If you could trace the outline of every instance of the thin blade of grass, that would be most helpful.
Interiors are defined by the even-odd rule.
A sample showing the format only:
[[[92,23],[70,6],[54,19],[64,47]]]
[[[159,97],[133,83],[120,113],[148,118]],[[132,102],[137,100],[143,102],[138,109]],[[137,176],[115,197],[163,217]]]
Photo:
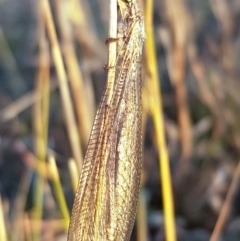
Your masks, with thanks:
[[[12,231],[10,234],[10,240],[13,241],[18,241],[25,240],[24,235],[24,231],[22,225],[22,220],[24,216],[25,207],[30,186],[32,174],[32,170],[28,167],[22,177],[21,181],[19,185],[18,194],[16,199],[14,203],[13,211],[12,226]]]
[[[7,241],[7,237],[6,233],[7,235],[6,228],[4,218],[4,214],[2,201],[1,194],[0,196],[0,240],[3,241]]]
[[[42,13],[44,17],[51,45],[51,50],[56,69],[58,77],[59,85],[62,101],[68,134],[73,155],[76,162],[79,170],[81,170],[83,161],[79,135],[77,134],[79,133],[74,115],[72,102],[70,96],[69,88],[68,86],[66,73],[64,67],[63,61],[56,32],[50,7],[48,0],[41,1],[42,5]]]
[[[70,13],[71,15],[70,8],[74,1],[63,1],[55,0],[55,2],[60,32],[62,41],[63,57],[66,64],[67,72],[68,73],[71,90],[73,94],[73,98],[74,102],[73,105],[75,107],[77,116],[79,135],[81,138],[84,148],[86,148],[91,129],[92,118],[91,117],[90,112],[87,105],[86,98],[86,94],[84,89],[84,85],[81,71],[79,67],[78,61],[74,47],[74,38],[71,24],[70,23]]]
[[[76,191],[79,177],[79,174],[77,170],[76,162],[71,158],[68,162],[68,167],[71,179],[71,182],[74,193]]]
[[[53,183],[53,190],[55,194],[57,201],[58,204],[64,220],[63,220],[66,231],[68,229],[70,217],[63,190],[60,180],[58,170],[57,168],[55,159],[53,155],[50,155],[49,158],[49,171],[51,179]]]
[[[222,207],[217,221],[210,239],[210,241],[218,241],[219,239],[227,219],[231,210],[233,199],[237,189],[239,183],[240,177],[240,162],[239,162],[236,169],[231,183],[225,200]]]
[[[188,35],[188,27],[189,27],[187,10],[184,5],[184,1],[180,0],[165,0],[166,10],[171,29],[171,38],[172,40],[169,46],[168,51],[169,63],[168,67],[171,80],[173,85],[175,89],[176,99],[176,103],[178,115],[179,134],[180,138],[181,146],[181,156],[178,174],[180,175],[187,170],[188,166],[188,161],[192,154],[192,131],[191,122],[188,104],[187,99],[187,92],[185,80],[185,48]]]
[[[147,74],[148,72],[147,80],[150,99],[150,107],[154,123],[156,134],[157,145],[159,150],[159,163],[161,176],[164,216],[165,221],[166,239],[168,241],[176,241],[176,235],[174,215],[174,205],[172,189],[172,184],[170,170],[170,166],[168,152],[165,138],[164,121],[162,105],[162,100],[159,82],[157,67],[156,51],[155,50],[153,28],[152,20],[153,14],[153,1],[151,0],[146,1],[145,22],[147,36],[146,43],[146,52]]]
[[[46,36],[43,19],[40,16],[39,23],[39,68],[37,76],[36,85],[36,92],[40,99],[38,99],[33,107],[33,122],[35,142],[35,151],[37,159],[37,166],[41,166],[45,163],[46,159],[48,138],[48,130],[49,108],[50,83],[49,78],[49,52],[47,44]],[[34,224],[41,224],[43,205],[43,197],[45,178],[41,174],[37,172],[34,185],[35,185],[34,194],[34,206],[33,215],[34,219],[40,221]],[[34,228],[33,237],[34,241],[41,240],[41,225],[36,225]]]

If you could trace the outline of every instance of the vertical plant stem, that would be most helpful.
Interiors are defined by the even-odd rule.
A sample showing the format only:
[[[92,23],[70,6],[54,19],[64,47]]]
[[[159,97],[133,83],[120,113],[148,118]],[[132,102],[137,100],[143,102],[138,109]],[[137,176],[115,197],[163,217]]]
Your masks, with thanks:
[[[184,4],[182,0],[166,0],[166,7],[172,31],[172,46],[170,46],[169,56],[172,68],[169,68],[169,73],[175,88],[176,98],[176,103],[178,111],[178,115],[179,131],[182,150],[180,168],[179,173],[186,171],[187,164],[190,157],[192,153],[192,133],[190,117],[188,105],[187,100],[187,93],[185,81],[185,45],[187,33],[187,13],[185,9]]]
[[[4,213],[3,208],[1,194],[0,197],[0,240],[3,241],[7,241],[6,228],[4,218]]]
[[[221,25],[221,37],[220,54],[220,58],[222,62],[223,68],[225,70],[229,73],[235,69],[236,67],[234,62],[232,45],[231,42],[231,38],[233,33],[234,25],[234,20],[228,1],[224,0],[220,0],[216,1],[217,0],[211,0],[210,3],[211,7],[216,18],[217,18]]]
[[[24,240],[27,241],[33,241],[33,239],[31,235],[32,234],[32,230],[31,227],[32,229],[31,225],[32,226],[30,222],[28,214],[26,214],[22,217],[22,221],[21,219],[23,226],[22,224],[23,228],[23,231],[25,235],[24,236]]]
[[[29,169],[31,168],[27,168],[25,172],[23,174],[21,181],[19,185],[18,194],[14,204],[14,209],[13,213],[14,213],[12,224],[12,231],[10,234],[10,239],[11,241],[15,241],[26,240],[22,237],[24,236],[24,231],[22,226],[22,220],[24,215],[24,211],[30,186],[32,175],[32,170]]]
[[[146,51],[147,65],[148,79],[151,93],[150,106],[153,118],[156,134],[157,144],[160,155],[159,161],[161,177],[162,188],[163,204],[165,224],[166,236],[166,241],[175,241],[176,239],[175,223],[174,218],[174,209],[172,189],[169,160],[165,137],[164,122],[160,88],[159,83],[159,78],[158,76],[156,54],[154,42],[153,27],[152,21],[153,11],[153,0],[147,0],[146,4],[145,23],[147,36],[146,43]]]
[[[50,89],[49,78],[49,59],[47,43],[45,35],[44,24],[43,20],[40,16],[39,21],[39,40],[40,38],[39,47],[39,67],[38,74],[36,82],[36,92],[40,97],[36,102],[34,106],[34,111],[33,122],[35,138],[35,151],[37,158],[37,166],[40,167],[45,164],[46,158],[47,149],[48,129],[49,105],[49,93]],[[41,224],[43,204],[43,192],[45,179],[38,171],[37,173],[35,183],[34,208],[33,214],[35,223],[33,234],[33,240],[35,241],[41,239]]]
[[[52,154],[51,156],[50,154],[49,161],[49,168],[50,174],[53,184],[53,188],[57,201],[63,217],[64,219],[64,226],[67,231],[69,224],[70,217],[64,194],[61,184],[58,171],[57,168],[55,159]]]
[[[225,224],[232,206],[232,202],[238,186],[240,174],[240,162],[239,162],[235,172],[231,183],[225,200],[221,209],[221,211],[217,221],[211,237],[210,240],[211,241],[215,241],[219,240],[219,238],[223,229],[224,225]]]
[[[113,95],[112,93],[113,91],[114,82],[116,69],[115,68],[116,61],[117,47],[117,42],[115,41],[110,41],[109,45],[108,58],[108,67],[107,88],[108,93],[107,94],[107,99],[106,103],[110,103],[110,100]],[[109,40],[118,38],[117,37],[117,0],[110,0],[110,13],[109,20],[110,18],[109,27]]]
[[[72,27],[70,24],[70,5],[73,4],[73,1],[65,0],[55,0],[56,7],[60,32],[62,41],[63,51],[63,56],[65,61],[70,83],[71,89],[73,94],[74,104],[76,111],[78,123],[79,136],[80,136],[83,143],[84,148],[86,148],[88,141],[91,129],[92,121],[90,117],[90,113],[88,110],[84,88],[82,74],[78,64],[78,62],[74,47],[73,35],[72,31]]]
[[[68,162],[68,167],[71,179],[71,182],[74,193],[77,189],[78,182],[79,176],[79,174],[76,167],[76,162],[71,158]]]
[[[53,59],[56,69],[58,77],[59,85],[62,101],[68,134],[74,158],[77,164],[79,170],[81,170],[83,160],[79,134],[78,136],[78,131],[74,115],[73,108],[70,96],[69,87],[68,88],[67,78],[65,70],[58,41],[54,24],[53,19],[50,8],[49,1],[47,0],[42,0],[43,8],[43,12],[48,32],[51,45],[51,49],[53,57]]]

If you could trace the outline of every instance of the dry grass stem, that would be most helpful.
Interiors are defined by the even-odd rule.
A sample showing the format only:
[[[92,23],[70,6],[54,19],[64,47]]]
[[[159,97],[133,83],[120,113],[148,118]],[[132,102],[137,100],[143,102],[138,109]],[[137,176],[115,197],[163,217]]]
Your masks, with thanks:
[[[4,212],[3,207],[1,194],[0,196],[0,240],[3,241],[7,241],[7,235],[5,223]]]
[[[66,231],[68,229],[70,217],[66,201],[61,183],[55,159],[53,155],[50,155],[49,160],[49,170],[52,182],[53,182],[53,190],[55,194],[58,204],[64,220],[65,227]]]
[[[36,83],[36,95],[40,97],[33,107],[33,123],[35,138],[35,151],[38,162],[37,161],[37,166],[42,166],[42,163],[45,163],[46,159],[48,140],[48,131],[49,109],[50,83],[49,76],[49,52],[45,32],[44,24],[43,20],[40,14],[39,27],[39,66]],[[37,173],[36,177],[34,195],[34,207],[33,216],[35,220],[42,220],[43,201],[42,203],[43,198],[44,186],[45,181],[44,177]],[[35,226],[33,236],[34,240],[41,240],[41,225],[38,226]]]
[[[234,196],[238,187],[239,182],[240,178],[240,162],[239,162],[234,174],[232,181],[228,190],[227,195],[224,202],[222,207],[216,224],[210,239],[210,241],[218,241],[223,230],[224,226],[226,222],[232,207],[232,204]]]
[[[71,179],[71,182],[74,193],[77,189],[77,187],[79,176],[79,174],[76,166],[76,162],[71,158],[68,162],[68,167]]]
[[[157,68],[156,69],[157,63],[156,54],[154,40],[152,16],[153,8],[153,0],[148,0],[147,2],[145,16],[145,21],[147,37],[146,42],[146,52],[147,74],[148,72],[147,78],[149,97],[151,112],[153,118],[156,135],[157,145],[159,152],[159,163],[161,178],[163,197],[163,208],[165,223],[166,241],[176,241],[176,235],[174,215],[174,208],[171,177],[169,158],[165,136],[164,124],[164,120],[162,102],[161,91],[159,84],[159,78]]]
[[[22,220],[24,216],[25,207],[30,186],[31,182],[31,176],[32,172],[31,172],[30,168],[27,168],[26,172],[23,174],[22,179],[19,185],[19,189],[17,197],[13,207],[14,211],[13,214],[14,212],[12,227],[12,231],[10,236],[10,240],[12,241],[25,240],[24,237],[24,231],[22,225]]]
[[[106,54],[106,45],[101,41],[99,39],[96,35],[96,34],[91,27],[91,15],[89,9],[85,9],[87,8],[87,3],[84,4],[84,2],[76,0],[71,0],[72,2],[71,16],[70,16],[75,29],[74,35],[76,39],[79,43],[83,50],[83,58],[89,61],[91,60],[91,63],[96,62],[96,65],[95,63],[89,67],[95,69],[100,67],[101,69],[103,62],[107,60],[105,58]],[[95,59],[96,57],[98,60],[97,62]],[[94,59],[92,58],[95,57]]]
[[[169,67],[169,73],[173,84],[175,89],[176,97],[176,102],[178,113],[178,117],[179,129],[182,152],[182,159],[183,163],[180,164],[179,168],[184,170],[187,166],[187,161],[190,157],[192,153],[192,137],[191,124],[189,110],[187,100],[187,94],[185,80],[185,49],[188,33],[187,25],[189,24],[187,19],[188,15],[182,0],[172,0],[170,1],[165,1],[168,17],[172,32],[171,39],[171,43],[168,48]]]
[[[32,224],[30,219],[29,218],[28,214],[25,214],[22,219],[21,222],[22,220],[22,228],[24,233],[24,237],[26,241],[33,241],[32,234],[33,233],[32,230]]]
[[[107,88],[106,88],[108,92],[107,94],[107,98],[106,103],[109,104],[111,103],[111,99],[113,95],[114,82],[116,69],[115,69],[117,53],[117,42],[115,41],[113,41],[109,43],[108,56],[108,69]],[[117,39],[117,0],[111,0],[110,3],[110,14],[109,19],[110,17],[109,26],[109,39]]]
[[[234,62],[232,54],[232,48],[231,37],[234,29],[233,28],[233,22],[234,20],[230,9],[228,3],[229,2],[225,0],[221,0],[215,1],[217,0],[211,0],[210,3],[214,13],[216,17],[219,21],[221,25],[221,59],[224,69],[229,73],[231,73],[234,69]]]
[[[58,41],[54,24],[48,0],[42,0],[42,13],[44,17],[49,36],[53,58],[56,68],[59,82],[59,86],[61,94],[63,107],[64,111],[64,115],[66,120],[66,124],[72,150],[73,156],[78,166],[78,169],[81,170],[83,160],[81,147],[80,143],[80,139],[79,134],[74,115],[73,108],[70,96],[69,88],[68,87],[67,78],[65,70]]]
[[[72,31],[72,26],[70,23],[70,13],[71,15],[70,8],[74,1],[56,0],[55,3],[57,11],[58,21],[59,24],[62,42],[62,47],[63,57],[66,64],[68,74],[72,93],[73,93],[74,103],[73,103],[76,109],[77,118],[78,122],[79,135],[83,143],[84,148],[86,148],[91,129],[91,124],[93,120],[91,118],[90,111],[88,111],[87,100],[81,71],[79,67],[75,49],[74,46],[74,37]]]

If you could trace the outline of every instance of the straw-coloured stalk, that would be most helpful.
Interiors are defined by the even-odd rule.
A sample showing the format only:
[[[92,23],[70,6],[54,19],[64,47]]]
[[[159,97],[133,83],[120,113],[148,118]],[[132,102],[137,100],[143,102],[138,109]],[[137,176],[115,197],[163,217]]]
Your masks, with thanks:
[[[28,215],[26,213],[22,218],[23,229],[25,241],[31,241],[33,240],[31,235],[32,233],[32,227],[31,222]]]
[[[68,86],[66,73],[64,67],[63,61],[58,41],[51,11],[48,0],[42,0],[42,14],[43,14],[50,40],[53,59],[57,72],[63,107],[66,124],[67,129],[71,147],[72,149],[73,156],[78,166],[78,169],[81,170],[82,164],[82,152],[80,143],[80,139],[79,134],[74,115],[72,102],[70,96],[69,88]]]
[[[147,37],[146,42],[146,55],[147,71],[148,75],[146,80],[148,85],[150,108],[152,115],[156,132],[156,137],[158,149],[160,154],[159,158],[162,188],[163,204],[165,224],[166,236],[166,241],[175,241],[176,239],[175,223],[174,216],[174,206],[172,190],[172,186],[170,170],[170,166],[168,152],[165,138],[164,121],[162,106],[161,95],[158,73],[156,66],[157,66],[156,54],[154,42],[153,26],[152,22],[153,2],[152,0],[148,0],[146,3],[145,21]]]
[[[74,106],[75,106],[78,124],[79,136],[80,136],[84,146],[86,148],[91,129],[92,119],[89,117],[91,116],[86,101],[86,94],[84,88],[81,70],[79,67],[77,58],[74,47],[74,38],[71,24],[70,20],[70,16],[71,12],[70,13],[71,6],[74,2],[72,0],[68,1],[64,0],[58,1],[60,0],[55,0],[55,2],[57,13],[59,26],[62,42],[62,47],[63,57],[66,64],[67,71],[69,78],[72,93],[73,93]]]
[[[68,162],[68,167],[71,179],[71,182],[74,193],[77,189],[77,187],[79,176],[79,174],[77,170],[76,162],[71,158]]]
[[[89,60],[90,57],[91,59],[91,66],[88,66],[94,69],[97,67],[98,68],[102,65],[103,61],[106,61],[104,56],[107,55],[105,51],[106,47],[104,43],[100,40],[96,34],[96,32],[92,27],[92,20],[93,16],[89,5],[90,3],[88,2],[76,0],[70,0],[71,4],[71,10],[69,18],[71,19],[72,23],[74,26],[74,35],[79,44],[83,50],[82,54],[82,58],[85,59]],[[95,66],[95,62],[89,55],[89,53],[96,57],[98,60],[96,63],[100,63],[96,65]],[[101,6],[104,6],[104,3],[102,3]],[[85,80],[85,87],[87,83]]]
[[[182,161],[179,166],[179,173],[186,170],[188,162],[187,162],[191,156],[192,152],[192,130],[189,111],[187,100],[187,93],[185,81],[185,50],[188,33],[188,18],[187,12],[184,5],[184,1],[180,0],[167,0],[165,1],[168,18],[172,32],[171,39],[171,43],[168,48],[168,55],[169,63],[168,67],[171,80],[175,89],[176,97],[176,101],[178,116],[179,131],[182,151],[181,156]]]
[[[224,70],[228,71],[230,74],[233,70],[234,72],[235,65],[233,55],[232,42],[231,38],[233,33],[234,27],[234,15],[231,11],[230,7],[227,0],[217,0],[219,1],[214,0],[210,0],[210,3],[213,11],[216,17],[219,21],[221,25],[221,46],[220,48],[221,56],[220,56]]]
[[[228,191],[227,194],[226,198],[221,209],[219,216],[212,234],[210,241],[218,241],[221,234],[227,219],[231,210],[232,204],[234,197],[234,195],[236,192],[240,178],[240,162],[239,162],[234,174],[233,178]]]
[[[6,228],[4,219],[4,215],[2,201],[1,194],[0,197],[0,240],[3,241],[7,241]]]
[[[108,64],[109,68],[108,71],[107,88],[106,88],[108,93],[107,94],[107,101],[106,99],[107,104],[110,103],[113,93],[114,83],[116,68],[112,68],[116,65],[117,45],[117,42],[115,41],[111,41],[113,42],[109,43],[108,60]],[[117,12],[116,14],[117,6],[117,0],[111,0],[110,3],[110,14],[109,19],[110,17],[109,28],[109,39],[113,39],[113,40],[117,38]]]
[[[68,227],[70,218],[68,208],[66,202],[66,201],[62,187],[59,176],[58,170],[57,168],[55,159],[53,155],[50,155],[49,158],[49,174],[53,183],[53,190],[55,194],[57,201],[63,217],[64,219],[65,229],[69,228]]]
[[[50,90],[49,75],[49,59],[48,48],[46,39],[44,25],[43,20],[41,17],[39,20],[39,55],[39,68],[36,83],[36,89],[37,95],[41,97],[36,102],[34,106],[34,111],[33,122],[35,138],[35,151],[37,159],[37,166],[41,166],[45,163],[47,150],[48,132],[49,106],[49,94]],[[37,173],[35,182],[34,205],[34,209],[33,216],[35,221],[34,234],[34,240],[40,240],[40,233],[41,225],[40,221],[42,218],[43,193],[45,178],[39,173]]]
[[[19,185],[19,187],[17,197],[14,203],[13,211],[14,215],[12,219],[13,220],[11,229],[10,238],[11,241],[24,240],[24,235],[23,224],[22,220],[24,216],[25,207],[29,190],[31,182],[32,172],[33,171],[29,169],[31,168],[27,168],[27,170],[23,173],[21,181]]]

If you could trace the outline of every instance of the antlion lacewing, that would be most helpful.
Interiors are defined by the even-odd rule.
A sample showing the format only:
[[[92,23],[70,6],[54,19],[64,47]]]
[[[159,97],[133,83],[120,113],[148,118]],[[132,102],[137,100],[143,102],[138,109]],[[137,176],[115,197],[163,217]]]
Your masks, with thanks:
[[[118,0],[118,23],[117,52],[116,65],[111,68],[116,68],[112,94],[109,101],[107,87],[102,97],[95,119],[82,169],[73,207],[68,236],[68,241],[129,241],[135,218],[140,183],[142,154],[142,113],[141,94],[142,82],[141,65],[142,49],[145,36],[143,19],[138,6],[136,0],[128,1]]]

